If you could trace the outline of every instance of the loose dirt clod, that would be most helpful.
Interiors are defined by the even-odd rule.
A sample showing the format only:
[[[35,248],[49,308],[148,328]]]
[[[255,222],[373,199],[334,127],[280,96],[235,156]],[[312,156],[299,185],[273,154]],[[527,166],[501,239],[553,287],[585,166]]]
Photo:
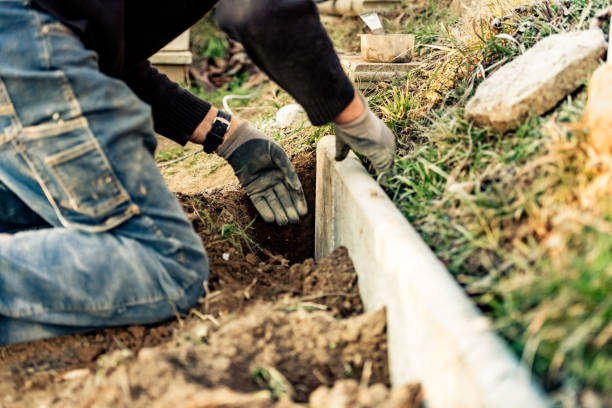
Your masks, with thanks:
[[[387,408],[394,408],[419,406],[423,398],[421,386],[409,385],[390,390],[381,384],[377,384],[369,388],[361,386],[354,380],[342,380],[337,382],[332,389],[321,387],[311,394],[310,403],[310,408],[348,408],[357,407],[368,408],[372,407]]]

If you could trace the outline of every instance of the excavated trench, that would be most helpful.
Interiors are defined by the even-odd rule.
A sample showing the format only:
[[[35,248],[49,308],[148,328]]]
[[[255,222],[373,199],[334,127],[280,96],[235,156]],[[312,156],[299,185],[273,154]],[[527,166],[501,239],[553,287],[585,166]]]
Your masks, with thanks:
[[[79,406],[282,407],[417,407],[422,405],[422,393],[418,385],[389,390],[385,312],[364,314],[358,290],[356,274],[346,250],[339,249],[318,263],[313,262],[314,237],[315,156],[311,152],[298,155],[293,160],[303,184],[310,212],[298,225],[281,228],[260,221],[244,192],[234,184],[194,196],[178,195],[179,200],[204,243],[210,258],[211,274],[206,296],[188,315],[157,325],[107,329],[96,333],[76,335],[0,348],[0,406],[13,407],[48,406]]]

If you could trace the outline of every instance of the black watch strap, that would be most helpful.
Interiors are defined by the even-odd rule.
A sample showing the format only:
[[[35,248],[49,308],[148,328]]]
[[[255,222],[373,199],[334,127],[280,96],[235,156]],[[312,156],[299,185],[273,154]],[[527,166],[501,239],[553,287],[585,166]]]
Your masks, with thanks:
[[[207,134],[204,142],[203,149],[205,153],[210,153],[214,152],[223,141],[226,133],[230,126],[231,116],[223,111],[219,110],[217,115],[214,120],[210,130]]]

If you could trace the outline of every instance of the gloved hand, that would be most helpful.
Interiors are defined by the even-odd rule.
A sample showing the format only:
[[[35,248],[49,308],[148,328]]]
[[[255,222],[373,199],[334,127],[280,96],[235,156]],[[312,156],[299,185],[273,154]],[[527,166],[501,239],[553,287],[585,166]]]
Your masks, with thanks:
[[[261,216],[267,222],[275,222],[281,226],[299,221],[299,217],[307,214],[307,205],[300,181],[294,168],[283,149],[263,133],[250,126],[247,122],[243,122],[220,148],[218,154],[227,160]]]
[[[372,163],[378,175],[381,176],[389,173],[393,166],[396,146],[394,134],[369,108],[366,101],[360,93],[359,95],[365,107],[365,111],[356,119],[350,122],[343,124],[335,124],[336,146],[336,153],[335,157],[336,161],[341,161],[345,159],[351,149],[367,157]]]

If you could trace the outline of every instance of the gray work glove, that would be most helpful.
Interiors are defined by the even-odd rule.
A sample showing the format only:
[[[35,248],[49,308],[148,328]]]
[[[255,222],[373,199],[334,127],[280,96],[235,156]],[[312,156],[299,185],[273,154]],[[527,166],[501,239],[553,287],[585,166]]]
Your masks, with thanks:
[[[395,137],[391,130],[369,109],[367,102],[360,93],[359,95],[365,107],[365,112],[353,121],[345,124],[335,124],[336,146],[336,153],[335,157],[336,161],[341,161],[345,159],[351,149],[367,157],[372,163],[379,177],[390,173],[394,163],[395,151],[396,147],[395,142]]]
[[[275,222],[281,226],[299,221],[299,217],[307,214],[307,205],[300,181],[294,168],[283,149],[263,133],[244,122],[235,131],[231,136],[221,147],[218,154],[229,162],[240,182],[265,222]]]

